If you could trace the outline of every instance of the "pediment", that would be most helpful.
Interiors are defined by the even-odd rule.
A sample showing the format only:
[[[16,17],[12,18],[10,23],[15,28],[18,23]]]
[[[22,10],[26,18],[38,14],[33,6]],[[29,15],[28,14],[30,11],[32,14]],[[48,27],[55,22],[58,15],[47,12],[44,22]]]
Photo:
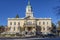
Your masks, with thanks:
[[[26,19],[35,19],[33,17],[29,16],[27,17],[24,18]]]

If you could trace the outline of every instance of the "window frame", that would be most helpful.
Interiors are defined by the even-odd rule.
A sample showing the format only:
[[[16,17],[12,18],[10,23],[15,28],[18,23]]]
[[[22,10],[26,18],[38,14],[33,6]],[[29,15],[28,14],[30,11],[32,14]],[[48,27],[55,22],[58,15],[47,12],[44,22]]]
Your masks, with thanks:
[[[14,25],[16,25],[16,22],[14,22]]]
[[[39,26],[41,23],[42,22],[39,22]]]
[[[43,22],[43,25],[45,25],[45,22]]]
[[[12,22],[10,22],[10,25],[12,25]]]
[[[18,25],[20,25],[20,22],[18,22]]]

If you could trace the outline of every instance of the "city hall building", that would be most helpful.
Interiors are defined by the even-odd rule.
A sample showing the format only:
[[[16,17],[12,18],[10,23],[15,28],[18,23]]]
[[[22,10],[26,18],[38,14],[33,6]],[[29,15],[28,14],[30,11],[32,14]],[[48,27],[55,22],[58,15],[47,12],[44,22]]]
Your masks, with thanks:
[[[28,5],[26,7],[25,17],[23,18],[8,18],[8,26],[9,30],[7,32],[11,33],[12,34],[19,33],[27,35],[36,35],[36,32],[41,32],[42,34],[46,34],[51,33],[52,24],[51,23],[51,18],[35,18],[33,15],[32,6],[31,8],[30,1],[28,1]]]

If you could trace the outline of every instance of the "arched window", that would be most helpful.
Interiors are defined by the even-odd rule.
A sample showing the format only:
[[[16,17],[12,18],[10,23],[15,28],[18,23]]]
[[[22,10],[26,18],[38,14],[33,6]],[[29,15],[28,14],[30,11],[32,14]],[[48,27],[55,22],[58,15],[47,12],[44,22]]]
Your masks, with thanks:
[[[43,30],[45,30],[45,27],[43,27]]]
[[[14,25],[16,25],[16,22],[14,22]]]
[[[43,25],[45,25],[45,22],[43,22]]]
[[[14,26],[14,30],[15,32],[15,28]]]
[[[12,22],[10,22],[10,25],[12,25]]]
[[[48,26],[48,21],[47,24]]]
[[[41,23],[42,22],[39,22],[39,26]]]
[[[20,30],[20,26],[18,26],[18,30]]]
[[[18,25],[20,25],[20,22],[18,22]]]
[[[9,29],[10,31],[11,27],[11,25]]]

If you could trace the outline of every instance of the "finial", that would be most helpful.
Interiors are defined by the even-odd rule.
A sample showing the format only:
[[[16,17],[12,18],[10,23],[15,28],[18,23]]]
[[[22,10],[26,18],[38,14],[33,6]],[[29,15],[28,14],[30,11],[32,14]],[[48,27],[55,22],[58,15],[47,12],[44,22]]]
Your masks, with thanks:
[[[30,0],[28,0],[28,5],[30,5]]]

